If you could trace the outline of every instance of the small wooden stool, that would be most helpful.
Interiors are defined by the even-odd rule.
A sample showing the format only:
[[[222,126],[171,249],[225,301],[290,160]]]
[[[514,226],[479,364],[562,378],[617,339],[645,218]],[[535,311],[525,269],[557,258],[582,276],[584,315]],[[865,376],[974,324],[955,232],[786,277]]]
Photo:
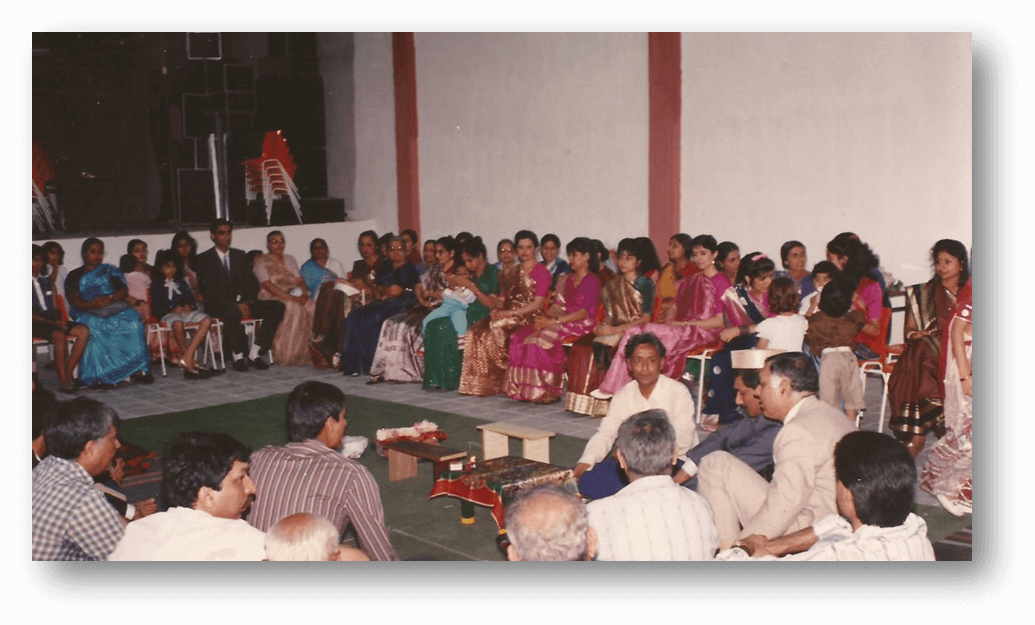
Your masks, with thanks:
[[[447,469],[451,461],[463,459],[467,453],[438,445],[413,441],[401,441],[382,445],[388,451],[389,471],[389,482],[396,482],[416,477],[418,472],[417,464],[418,459],[426,459],[434,462],[433,480],[437,479],[438,475]]]
[[[549,464],[549,438],[555,436],[556,433],[500,422],[476,426],[483,434],[484,459],[487,460],[509,455],[509,437],[520,438],[523,442],[522,454],[524,458]]]

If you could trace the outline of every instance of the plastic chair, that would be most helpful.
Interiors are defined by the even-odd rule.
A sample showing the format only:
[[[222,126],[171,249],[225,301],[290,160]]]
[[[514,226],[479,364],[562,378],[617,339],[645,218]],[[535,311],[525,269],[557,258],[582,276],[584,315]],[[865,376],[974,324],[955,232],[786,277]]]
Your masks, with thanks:
[[[696,406],[696,424],[702,423],[702,409],[705,402],[703,397],[704,391],[704,385],[707,362],[715,352],[722,348],[720,346],[713,346],[692,352],[686,356],[687,361],[692,360],[697,360],[700,364],[700,373],[698,377],[698,390]],[[683,377],[686,378],[686,373]]]
[[[882,432],[885,419],[889,379],[902,348],[898,345],[890,347],[887,342],[888,331],[893,311],[889,308],[882,308],[877,337],[872,338],[869,343],[864,343],[871,350],[878,355],[877,359],[859,360],[860,373],[864,395],[868,375],[879,375],[883,382],[878,432]],[[863,411],[859,411],[856,418],[856,427],[860,426]]]

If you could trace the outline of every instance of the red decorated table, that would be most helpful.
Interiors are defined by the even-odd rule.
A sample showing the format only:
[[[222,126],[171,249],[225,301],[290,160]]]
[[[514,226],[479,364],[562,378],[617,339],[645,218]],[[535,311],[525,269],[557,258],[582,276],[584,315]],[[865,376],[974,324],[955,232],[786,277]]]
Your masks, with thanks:
[[[462,499],[463,523],[474,523],[474,503],[491,508],[491,515],[502,532],[504,528],[504,508],[520,491],[550,482],[577,494],[577,485],[571,469],[515,456],[504,456],[478,462],[474,469],[462,471],[445,471],[438,475],[428,499],[445,495]]]

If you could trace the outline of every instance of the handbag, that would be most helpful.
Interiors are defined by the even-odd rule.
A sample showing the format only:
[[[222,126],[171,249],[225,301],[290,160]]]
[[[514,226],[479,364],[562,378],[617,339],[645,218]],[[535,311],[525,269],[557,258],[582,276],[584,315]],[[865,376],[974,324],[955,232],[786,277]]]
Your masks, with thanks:
[[[93,309],[86,311],[88,313],[101,318],[108,318],[130,308],[131,307],[127,301],[123,300],[119,300],[101,308]]]

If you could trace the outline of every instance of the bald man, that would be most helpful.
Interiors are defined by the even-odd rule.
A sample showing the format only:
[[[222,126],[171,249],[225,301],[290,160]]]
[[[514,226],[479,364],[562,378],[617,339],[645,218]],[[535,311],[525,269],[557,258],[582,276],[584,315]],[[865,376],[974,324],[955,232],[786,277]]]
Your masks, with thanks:
[[[512,561],[561,561],[592,560],[596,552],[597,535],[589,525],[585,505],[573,494],[554,485],[546,485],[529,490],[507,507],[505,522],[510,543],[507,549],[508,559]]]
[[[265,544],[267,559],[271,561],[370,561],[369,557],[361,550],[338,543],[338,533],[334,524],[324,517],[307,513],[301,513],[288,516],[276,523],[266,534]]]

